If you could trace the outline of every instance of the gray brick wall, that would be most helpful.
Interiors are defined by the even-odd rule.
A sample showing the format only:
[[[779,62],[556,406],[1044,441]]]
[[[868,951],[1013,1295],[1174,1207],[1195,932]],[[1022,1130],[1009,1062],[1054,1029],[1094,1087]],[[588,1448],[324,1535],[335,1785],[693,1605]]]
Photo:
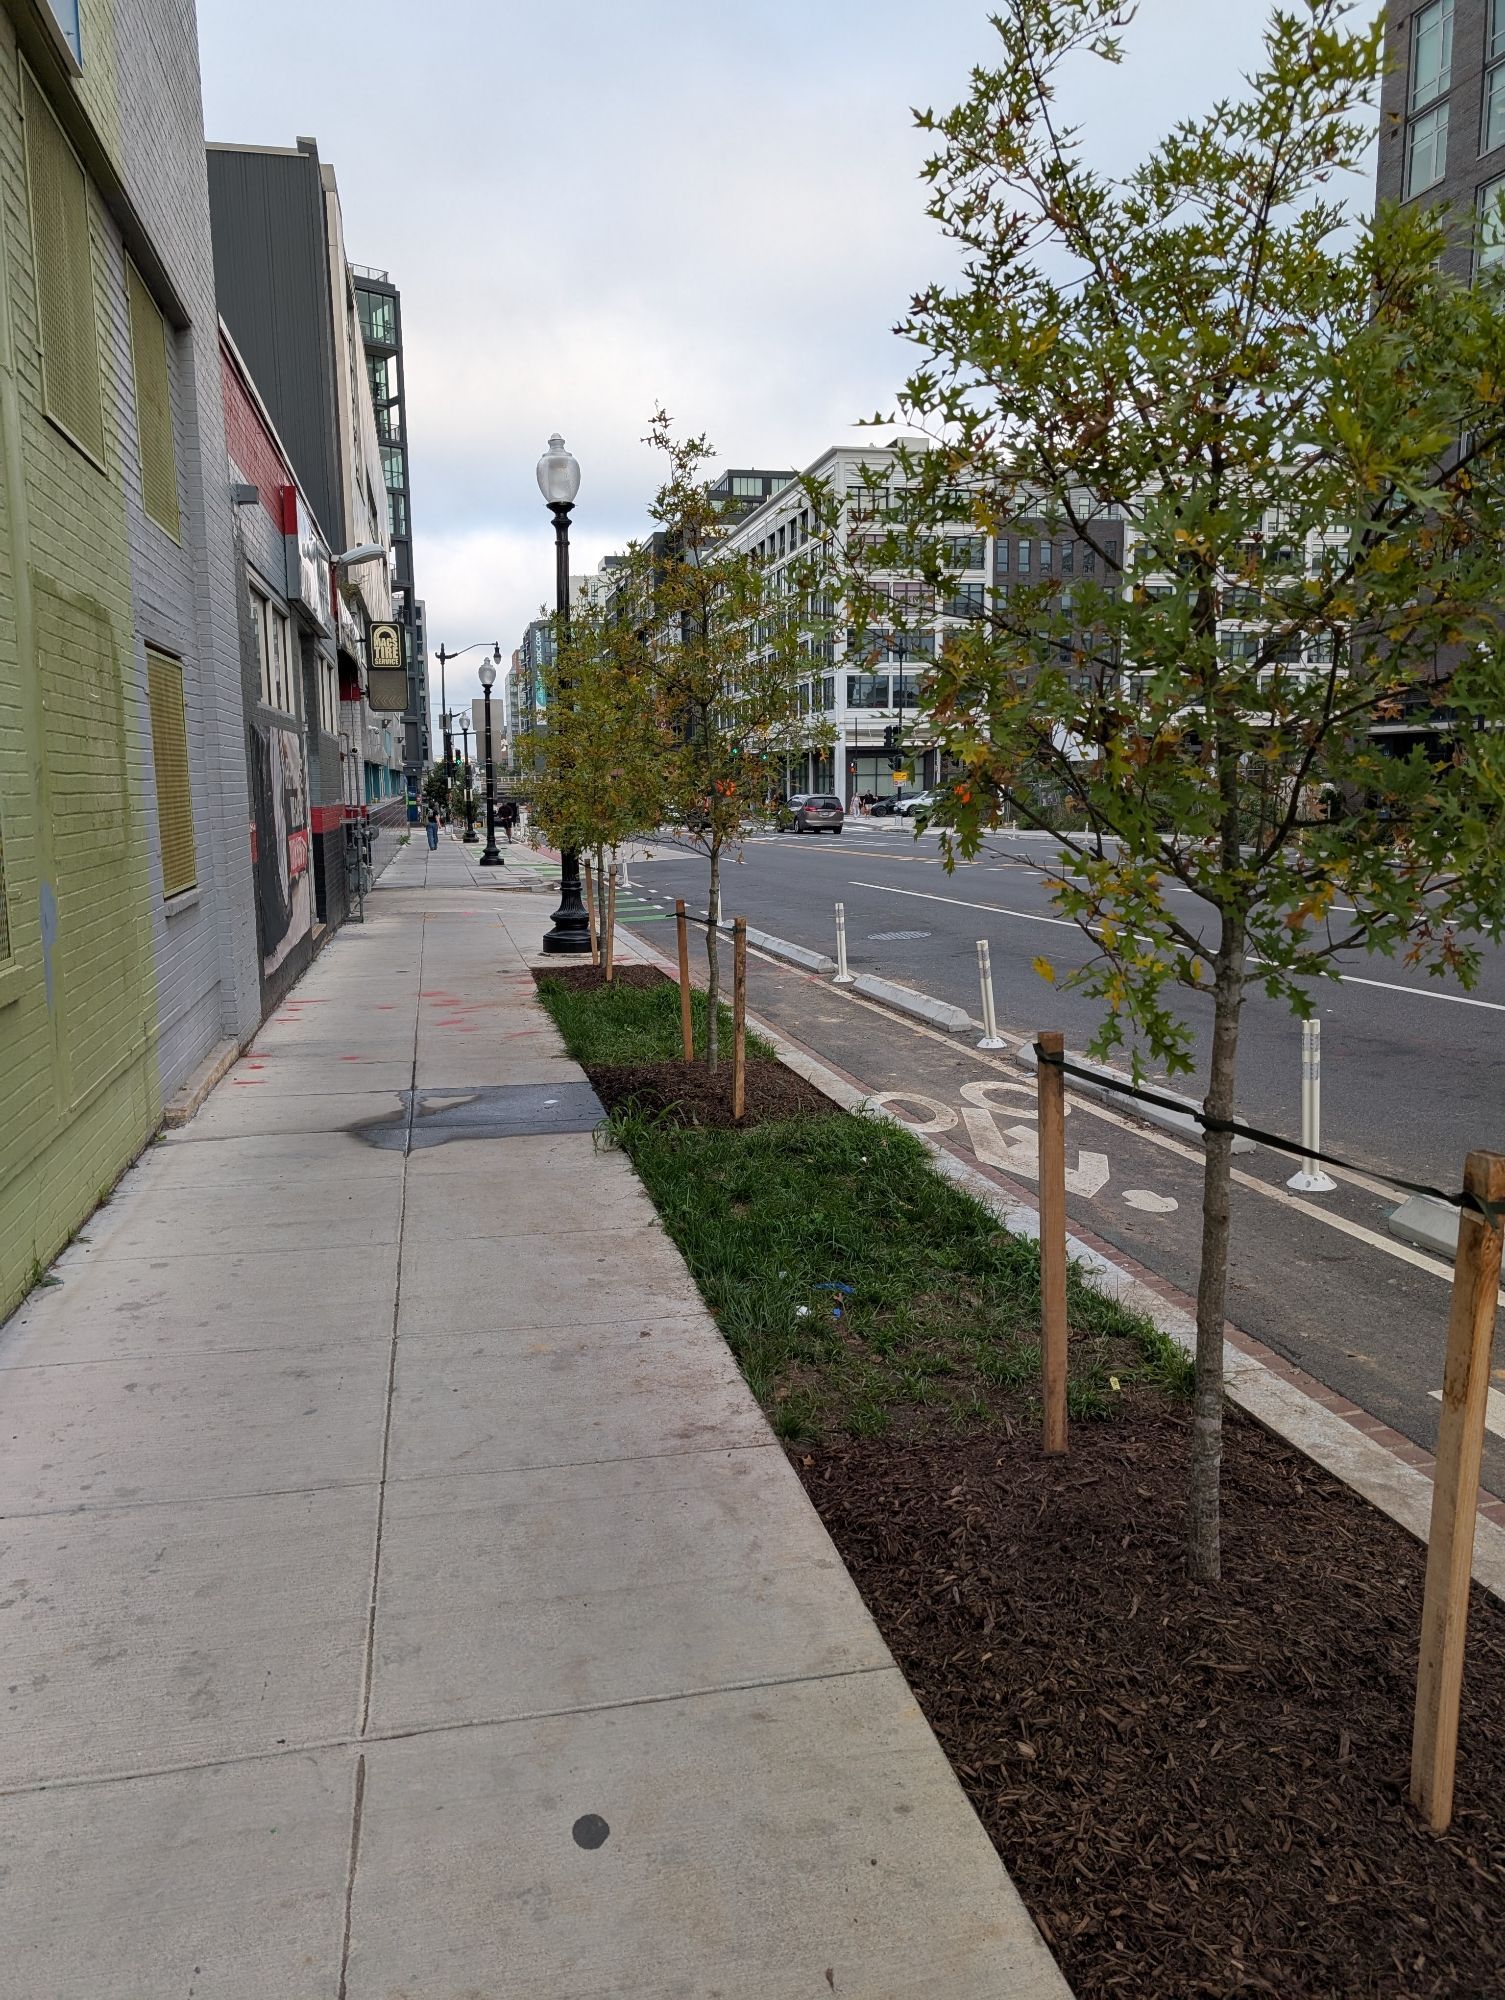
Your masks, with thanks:
[[[140,744],[151,862],[162,1090],[167,1096],[223,1036],[246,1039],[261,1014],[249,832],[236,567],[224,437],[196,24],[191,0],[115,0],[121,163],[130,194],[189,316],[188,325],[170,329],[170,367],[181,522],[177,543],[143,512],[133,408],[126,408],[123,437],[132,587],[136,613],[136,671],[144,686],[146,645],[155,644],[183,660],[195,828],[198,897],[163,908],[150,741]],[[131,380],[122,272],[121,379]],[[149,715],[144,698],[138,708],[149,734]]]
[[[1472,243],[1481,188],[1505,175],[1505,145],[1482,151],[1483,92],[1491,0],[1453,0],[1451,85],[1447,93],[1448,123],[1445,178],[1415,197],[1429,205],[1451,203],[1457,212],[1458,229],[1445,266],[1465,280],[1473,275]],[[1377,190],[1380,199],[1404,201],[1413,22],[1428,0],[1389,0],[1386,28],[1388,72],[1382,90]]]

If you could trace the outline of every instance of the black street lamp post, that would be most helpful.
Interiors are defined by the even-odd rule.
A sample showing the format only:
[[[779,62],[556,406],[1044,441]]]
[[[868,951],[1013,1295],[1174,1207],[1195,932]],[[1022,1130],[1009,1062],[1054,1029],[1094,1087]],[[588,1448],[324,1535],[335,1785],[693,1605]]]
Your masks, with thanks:
[[[505,861],[496,844],[492,711],[492,691],[497,672],[498,646],[497,659],[485,660],[478,671],[484,694],[484,745],[486,842],[479,866],[505,866]]]
[[[464,791],[463,796],[463,810],[465,829],[462,839],[464,844],[474,844],[477,838],[474,826],[474,807],[469,750],[470,720],[462,716],[461,722]]]
[[[453,760],[452,734],[454,718],[447,708],[445,677],[446,663],[485,646],[486,642],[474,642],[465,648],[448,652],[442,643],[435,655],[440,665],[441,673],[441,727],[443,734],[444,757],[443,762],[447,777],[452,774]],[[499,642],[492,641],[493,655],[496,659],[500,658]]]
[[[580,467],[557,432],[549,439],[549,447],[538,463],[537,476],[541,493],[554,518],[556,545],[556,642],[562,654],[569,641],[569,519],[580,484]],[[590,950],[589,919],[583,903],[578,851],[569,847],[561,851],[561,901],[541,945],[545,953],[586,953]],[[557,727],[562,725],[568,686],[556,671],[556,694],[560,712]]]

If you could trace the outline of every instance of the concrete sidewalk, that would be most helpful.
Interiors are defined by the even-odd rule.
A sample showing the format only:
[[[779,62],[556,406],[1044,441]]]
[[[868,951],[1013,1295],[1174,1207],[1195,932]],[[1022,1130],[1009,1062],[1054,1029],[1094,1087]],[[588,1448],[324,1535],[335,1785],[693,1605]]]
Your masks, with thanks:
[[[535,999],[529,970],[554,899],[472,867],[475,850],[414,840],[193,1121],[153,1148],[0,1336],[0,1992],[18,2000],[796,2000],[1066,1996],[1064,1985],[625,1158],[593,1143],[598,1107]]]

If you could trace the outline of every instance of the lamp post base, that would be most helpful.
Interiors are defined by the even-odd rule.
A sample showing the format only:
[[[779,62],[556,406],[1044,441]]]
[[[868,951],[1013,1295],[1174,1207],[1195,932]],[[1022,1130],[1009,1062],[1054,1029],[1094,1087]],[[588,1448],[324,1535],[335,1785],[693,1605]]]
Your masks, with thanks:
[[[561,901],[553,916],[550,931],[542,938],[541,949],[548,954],[574,953],[589,954],[591,947],[588,915],[583,902],[578,856],[575,851],[566,851],[561,858]]]
[[[505,859],[493,844],[487,848],[479,858],[478,866],[505,866]]]

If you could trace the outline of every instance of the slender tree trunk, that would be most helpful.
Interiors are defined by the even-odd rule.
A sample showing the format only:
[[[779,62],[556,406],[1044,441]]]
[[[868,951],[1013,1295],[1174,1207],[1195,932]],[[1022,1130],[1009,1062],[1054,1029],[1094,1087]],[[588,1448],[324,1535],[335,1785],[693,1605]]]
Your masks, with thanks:
[[[714,1072],[717,1066],[719,1053],[719,935],[716,924],[719,907],[720,842],[714,839],[710,848],[709,902],[706,924],[706,944],[708,964],[707,1023],[707,1067]]]
[[[1196,1372],[1188,1499],[1188,1565],[1193,1580],[1214,1583],[1220,1578],[1220,1486],[1224,1382],[1223,1355],[1230,1225],[1231,1132],[1208,1130],[1204,1137],[1205,1155],[1201,1253],[1197,1300]],[[1209,1085],[1203,1109],[1210,1117],[1227,1120],[1233,1117],[1238,1036],[1242,1001],[1243,922],[1225,914],[1223,939],[1215,962],[1214,1023]]]

